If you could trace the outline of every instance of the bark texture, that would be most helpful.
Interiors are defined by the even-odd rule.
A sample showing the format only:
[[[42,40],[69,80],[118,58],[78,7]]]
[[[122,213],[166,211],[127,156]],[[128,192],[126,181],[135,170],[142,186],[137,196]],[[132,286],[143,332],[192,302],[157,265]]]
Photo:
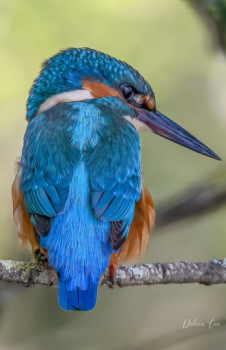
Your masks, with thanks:
[[[207,262],[197,262],[199,263],[187,262],[161,263],[138,265],[122,265],[117,269],[114,281],[109,277],[108,271],[103,275],[100,284],[109,286],[116,285],[121,287],[130,286],[166,284],[173,283],[177,284],[188,283],[198,283],[208,285],[223,283],[226,283],[226,258],[222,260],[216,260],[214,259]],[[27,287],[37,284],[49,286],[56,286],[58,282],[56,273],[53,267],[47,266],[47,264],[37,264],[30,262],[22,262],[7,260],[0,260],[0,281],[19,283]]]

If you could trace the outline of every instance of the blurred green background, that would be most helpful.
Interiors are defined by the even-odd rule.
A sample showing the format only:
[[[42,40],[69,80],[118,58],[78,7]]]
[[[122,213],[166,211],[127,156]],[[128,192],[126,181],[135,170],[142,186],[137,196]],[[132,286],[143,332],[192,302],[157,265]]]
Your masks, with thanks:
[[[14,163],[20,157],[25,126],[25,107],[29,89],[40,68],[42,62],[61,49],[69,47],[89,47],[106,52],[129,63],[140,71],[150,83],[155,92],[158,108],[164,113],[193,133],[223,158],[226,159],[226,60],[222,53],[213,46],[211,35],[202,21],[185,1],[149,0],[96,0],[92,1],[84,0],[38,0],[0,0],[0,192],[1,196],[0,209],[0,259],[29,259],[29,255],[20,251],[17,245],[17,238],[12,219],[11,186],[15,174]],[[38,349],[45,347],[52,349],[140,349],[225,349],[226,334],[225,329],[226,309],[225,286],[175,285],[110,289],[100,286],[97,305],[94,311],[87,313],[67,313],[58,308],[57,289],[39,286],[29,289],[0,282],[0,349]],[[152,134],[142,134],[144,177],[156,204],[165,200],[215,171],[221,163],[189,151]],[[142,261],[149,262],[189,260],[199,261],[226,257],[226,222],[225,207],[216,212],[157,231],[152,235],[149,250]],[[183,328],[184,318],[207,323],[205,327]],[[221,326],[210,330],[207,325],[212,319],[221,320]]]

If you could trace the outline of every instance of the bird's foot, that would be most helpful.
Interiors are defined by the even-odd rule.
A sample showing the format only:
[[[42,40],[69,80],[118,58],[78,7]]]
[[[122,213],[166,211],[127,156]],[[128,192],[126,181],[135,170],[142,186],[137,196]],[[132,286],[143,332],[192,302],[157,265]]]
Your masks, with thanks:
[[[120,265],[116,264],[110,264],[109,269],[109,275],[110,279],[114,280],[118,266]]]
[[[108,287],[113,289],[115,284],[115,276],[118,266],[117,264],[110,264],[109,269],[109,279],[105,282],[107,282]]]
[[[39,263],[40,264],[48,264],[48,259],[44,252],[39,249],[35,249],[33,253],[34,258],[35,262]]]

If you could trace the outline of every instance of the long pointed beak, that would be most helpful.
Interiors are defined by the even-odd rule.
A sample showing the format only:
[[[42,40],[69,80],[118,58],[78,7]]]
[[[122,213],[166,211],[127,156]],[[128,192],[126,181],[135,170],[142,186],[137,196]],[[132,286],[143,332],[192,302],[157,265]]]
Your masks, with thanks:
[[[152,112],[154,111],[148,111],[144,109],[137,109],[138,115],[137,113],[137,118],[155,133],[161,136],[181,145],[194,151],[215,159],[220,160],[222,159],[219,156],[188,132],[177,124],[164,115],[158,111]]]

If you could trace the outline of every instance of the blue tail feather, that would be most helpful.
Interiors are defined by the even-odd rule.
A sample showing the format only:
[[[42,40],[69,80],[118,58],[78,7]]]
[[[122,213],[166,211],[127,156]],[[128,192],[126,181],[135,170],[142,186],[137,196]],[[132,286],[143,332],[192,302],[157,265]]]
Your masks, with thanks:
[[[88,289],[84,291],[77,287],[75,290],[71,291],[67,290],[67,282],[63,282],[59,280],[58,289],[58,296],[60,307],[65,310],[69,310],[73,311],[78,310],[88,311],[93,309],[95,307],[97,298],[97,294],[98,284],[95,284],[91,281],[90,281]]]
[[[58,275],[59,283],[58,297],[61,308],[68,310],[82,310],[87,311],[92,310],[95,306],[97,298],[97,291],[100,278],[108,266],[112,250],[109,237],[110,235],[111,223],[97,219],[95,215],[89,206],[90,200],[90,180],[84,165],[80,164],[81,165],[76,167],[69,189],[68,196],[63,212],[52,218],[51,219],[51,229],[49,233],[46,237],[42,236],[40,243],[42,247],[48,250],[49,264],[54,266]],[[62,194],[58,191],[60,198]],[[98,196],[95,200],[99,200]]]

